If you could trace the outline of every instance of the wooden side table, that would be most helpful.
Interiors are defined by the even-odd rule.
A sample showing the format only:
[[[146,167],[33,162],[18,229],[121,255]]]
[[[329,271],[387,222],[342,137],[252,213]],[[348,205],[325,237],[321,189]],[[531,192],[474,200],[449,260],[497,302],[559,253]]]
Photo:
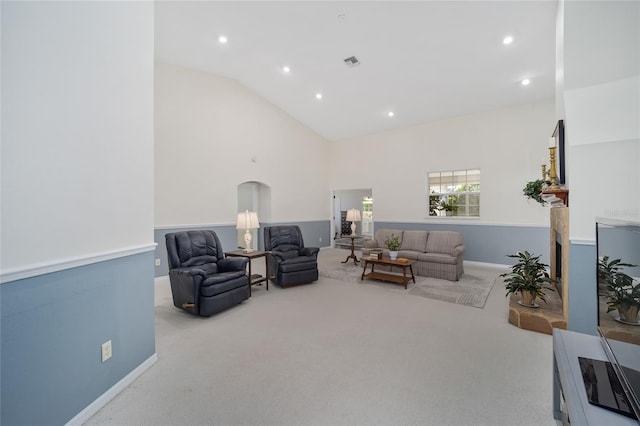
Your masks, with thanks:
[[[356,256],[354,252],[354,241],[356,237],[357,236],[350,235],[351,243],[351,247],[350,245],[351,252],[347,258],[342,262],[340,263],[347,263],[351,257],[353,260],[355,265],[357,265],[359,261]]]
[[[242,250],[234,250],[232,251],[225,252],[225,257],[244,257],[249,259],[248,266],[248,271],[250,286],[250,297],[251,295],[251,286],[256,285],[262,285],[262,282],[266,282],[266,290],[268,291],[269,283],[267,277],[269,276],[267,256],[267,251],[256,250],[249,252],[245,252]],[[258,274],[252,274],[252,260],[261,257],[265,258],[265,276]]]

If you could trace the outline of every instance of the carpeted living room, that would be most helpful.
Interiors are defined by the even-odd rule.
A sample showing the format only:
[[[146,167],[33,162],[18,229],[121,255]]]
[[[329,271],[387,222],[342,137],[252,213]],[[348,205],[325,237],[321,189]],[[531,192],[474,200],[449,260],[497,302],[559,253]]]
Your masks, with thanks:
[[[519,329],[506,322],[508,303],[497,275],[507,268],[471,263],[465,266],[465,274],[487,282],[490,290],[485,305],[476,307],[414,294],[398,284],[352,278],[362,273],[362,265],[342,264],[348,250],[323,248],[318,255],[320,278],[311,284],[282,288],[276,285],[253,287],[250,299],[211,318],[196,317],[173,306],[168,276],[156,278],[155,318],[158,362],[85,424],[94,425],[126,424],[331,425],[364,424],[381,425],[556,425],[551,414],[551,336]],[[263,261],[255,261],[254,271],[265,274]],[[345,280],[328,277],[342,273]],[[430,280],[419,276],[417,282]]]
[[[4,1],[0,1],[1,70],[0,425],[57,425],[554,425],[561,417],[555,336],[519,328],[522,324],[596,338],[598,319],[597,217],[638,220],[640,208],[640,111],[640,1],[150,1]],[[215,252],[223,275],[173,293],[169,276],[173,262],[166,236],[186,232],[214,232],[220,242],[197,245]],[[296,227],[318,262],[289,265],[293,278],[318,273],[311,283],[248,285],[251,276],[268,274],[265,262],[273,252],[266,229]],[[521,304],[508,294],[501,276],[515,262],[508,256],[527,251],[561,277],[554,303]],[[364,265],[390,265],[369,246],[381,229],[402,232],[411,248],[394,265],[409,275],[383,281]],[[431,241],[414,236],[439,234],[460,237],[465,250],[433,251],[413,247]],[[551,187],[565,197],[558,209],[534,197]],[[562,308],[562,328],[547,311],[551,305]],[[199,312],[199,297],[224,301]],[[259,252],[247,265],[245,247]]]

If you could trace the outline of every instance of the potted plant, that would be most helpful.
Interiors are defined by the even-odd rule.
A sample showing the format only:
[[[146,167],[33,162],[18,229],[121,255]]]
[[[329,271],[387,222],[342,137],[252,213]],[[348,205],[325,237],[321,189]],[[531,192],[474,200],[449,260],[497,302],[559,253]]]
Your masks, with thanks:
[[[511,267],[511,272],[499,275],[504,278],[505,286],[507,290],[506,296],[513,294],[520,293],[521,300],[517,302],[524,306],[531,307],[538,307],[535,301],[538,297],[546,303],[544,290],[549,290],[554,291],[552,287],[545,285],[552,282],[547,269],[547,265],[540,261],[540,255],[535,256],[526,251],[506,256],[513,258],[518,259],[517,263]]]
[[[523,193],[528,199],[532,199],[544,206],[546,202],[542,198],[541,194],[543,190],[545,183],[542,179],[536,179],[538,180],[528,182],[523,189]]]
[[[606,296],[608,305],[607,312],[617,310],[618,314],[617,321],[627,324],[638,325],[638,314],[640,310],[640,283],[632,277],[621,271],[622,267],[635,267],[635,265],[624,263],[619,259],[615,259],[609,262],[607,255],[598,262],[598,279],[599,283],[606,285],[608,291]]]
[[[390,257],[393,261],[397,259],[398,252],[397,251],[401,244],[400,239],[399,237],[392,233],[391,235],[386,238],[384,242],[386,247],[389,249],[389,253]]]

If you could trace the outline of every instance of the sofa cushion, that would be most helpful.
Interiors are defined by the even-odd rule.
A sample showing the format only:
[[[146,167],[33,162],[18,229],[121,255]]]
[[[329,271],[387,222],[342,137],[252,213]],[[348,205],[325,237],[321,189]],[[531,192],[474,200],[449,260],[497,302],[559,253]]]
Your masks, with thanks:
[[[403,250],[401,249],[398,253],[398,258],[403,258],[413,260],[417,260],[420,253],[416,251],[412,250]]]
[[[454,231],[430,231],[427,239],[426,252],[429,253],[442,253],[454,256],[456,247],[463,244],[462,234]]]
[[[419,252],[426,252],[428,231],[420,230],[407,230],[403,232],[402,241],[401,245],[400,250],[411,250]]]
[[[317,269],[317,261],[315,257],[311,256],[298,256],[298,257],[287,259],[281,262],[279,267],[280,273],[287,273],[312,269]]]
[[[417,255],[418,261],[423,262],[435,263],[446,264],[450,264],[455,265],[457,262],[457,258],[453,256],[447,254],[441,253],[422,253]]]
[[[248,286],[248,279],[244,271],[239,272],[241,275],[237,272],[226,272],[215,275],[217,276],[210,277],[204,280],[200,289],[200,293],[202,296],[209,297],[230,291],[239,287]]]

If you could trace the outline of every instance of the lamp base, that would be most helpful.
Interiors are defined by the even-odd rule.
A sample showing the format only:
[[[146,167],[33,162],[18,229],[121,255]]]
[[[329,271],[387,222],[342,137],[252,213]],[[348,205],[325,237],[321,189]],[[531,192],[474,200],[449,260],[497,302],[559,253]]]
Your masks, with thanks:
[[[243,251],[244,253],[248,253],[253,251],[251,243],[252,239],[252,236],[248,228],[246,231],[244,237],[245,244],[245,248]]]
[[[356,226],[355,222],[352,222],[351,227],[351,236],[355,236],[356,235],[355,230],[356,230]]]

